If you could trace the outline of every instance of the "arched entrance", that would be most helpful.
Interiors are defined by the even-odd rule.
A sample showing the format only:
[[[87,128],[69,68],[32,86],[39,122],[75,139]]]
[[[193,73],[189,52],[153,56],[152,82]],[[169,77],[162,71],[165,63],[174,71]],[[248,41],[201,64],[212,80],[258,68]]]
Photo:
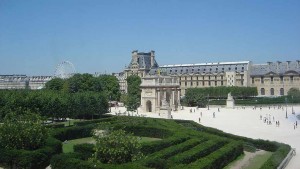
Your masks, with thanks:
[[[152,104],[150,100],[149,99],[146,103],[146,111],[148,112],[152,112]]]

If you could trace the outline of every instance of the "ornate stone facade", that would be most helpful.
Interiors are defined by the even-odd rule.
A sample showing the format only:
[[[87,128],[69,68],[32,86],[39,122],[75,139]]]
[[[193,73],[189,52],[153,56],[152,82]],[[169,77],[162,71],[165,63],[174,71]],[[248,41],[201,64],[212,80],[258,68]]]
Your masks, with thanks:
[[[173,110],[177,110],[180,105],[180,90],[179,81],[177,77],[165,76],[147,76],[142,78],[141,91],[142,89],[141,96],[141,107],[140,107],[143,111],[144,112],[154,112],[158,113],[160,110],[160,108],[166,104]]]
[[[35,76],[17,75],[0,75],[0,89],[24,89],[26,88],[35,90],[36,89],[40,89],[44,87],[46,83],[47,82],[51,80],[53,78],[50,76]]]
[[[274,96],[287,95],[287,93],[290,88],[300,88],[300,61],[273,62],[269,62],[266,64],[254,64],[250,61],[230,62],[205,63],[191,64],[182,64],[158,66],[154,58],[154,50],[149,53],[139,53],[136,51],[132,51],[132,59],[130,65],[125,70],[125,75],[124,79],[133,74],[143,77],[147,75],[156,76],[154,75],[174,76],[178,78],[182,96],[185,95],[185,89],[195,87],[200,88],[222,86],[257,87],[259,97],[260,96]],[[137,58],[142,58],[146,55],[148,58],[148,64],[142,62]],[[150,58],[152,55],[152,63]],[[127,88],[126,83],[124,88]]]

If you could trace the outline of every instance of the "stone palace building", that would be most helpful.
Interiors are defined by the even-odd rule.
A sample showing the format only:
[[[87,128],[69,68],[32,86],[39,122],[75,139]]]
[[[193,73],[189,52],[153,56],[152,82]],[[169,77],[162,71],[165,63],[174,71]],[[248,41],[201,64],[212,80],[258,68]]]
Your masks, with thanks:
[[[184,64],[165,65],[159,66],[155,59],[155,52],[151,51],[147,53],[135,51],[132,52],[132,58],[130,63],[122,73],[116,74],[120,84],[121,90],[126,93],[127,87],[126,78],[131,75],[137,75],[142,78],[146,76],[169,76],[178,78],[182,97],[184,95],[187,88],[195,87],[199,88],[221,86],[257,87],[259,97],[260,96],[277,96],[286,95],[290,88],[300,88],[300,60],[282,62],[276,61],[263,64],[254,64],[250,61],[226,62],[206,63]]]

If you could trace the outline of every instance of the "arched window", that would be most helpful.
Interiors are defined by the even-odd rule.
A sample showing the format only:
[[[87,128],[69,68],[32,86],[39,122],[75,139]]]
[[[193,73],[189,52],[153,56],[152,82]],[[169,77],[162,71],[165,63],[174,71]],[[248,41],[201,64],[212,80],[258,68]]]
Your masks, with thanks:
[[[270,91],[270,95],[274,95],[274,88],[271,88]]]
[[[263,88],[261,88],[261,95],[265,95],[265,89]]]
[[[280,95],[284,95],[284,88],[280,88]]]
[[[146,103],[146,111],[148,112],[152,112],[152,104],[150,100],[149,99]]]

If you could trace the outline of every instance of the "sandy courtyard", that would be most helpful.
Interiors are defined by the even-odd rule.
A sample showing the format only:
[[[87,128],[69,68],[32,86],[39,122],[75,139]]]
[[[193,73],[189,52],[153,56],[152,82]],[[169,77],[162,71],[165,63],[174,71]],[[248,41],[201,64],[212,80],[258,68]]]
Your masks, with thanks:
[[[233,109],[226,108],[218,106],[211,106],[209,110],[206,108],[184,107],[184,109],[177,112],[172,112],[173,119],[180,119],[191,120],[199,122],[199,118],[201,119],[200,123],[205,126],[216,128],[232,134],[258,139],[258,138],[268,140],[286,143],[290,145],[297,150],[300,150],[300,130],[299,121],[295,116],[300,114],[300,105],[293,106],[296,115],[292,114],[292,108],[290,105],[287,109],[288,118],[286,118],[286,107],[278,109],[278,106],[262,107],[262,110],[258,106],[255,110],[252,106],[244,107],[237,106]],[[292,158],[286,169],[295,169],[299,168],[300,164],[300,156],[298,154]],[[159,114],[153,113],[142,113],[139,110],[139,115],[144,115],[147,117],[153,117],[160,118]],[[120,112],[126,112],[124,107],[119,108],[112,108],[112,114]],[[273,123],[269,125],[266,123],[264,123],[264,118],[268,118]],[[280,121],[280,125],[281,126],[277,127],[275,121]],[[294,126],[297,120],[298,127],[294,129]],[[215,118],[213,118],[213,113],[215,113]],[[136,113],[132,114],[136,116]],[[262,117],[262,120],[259,118]]]

